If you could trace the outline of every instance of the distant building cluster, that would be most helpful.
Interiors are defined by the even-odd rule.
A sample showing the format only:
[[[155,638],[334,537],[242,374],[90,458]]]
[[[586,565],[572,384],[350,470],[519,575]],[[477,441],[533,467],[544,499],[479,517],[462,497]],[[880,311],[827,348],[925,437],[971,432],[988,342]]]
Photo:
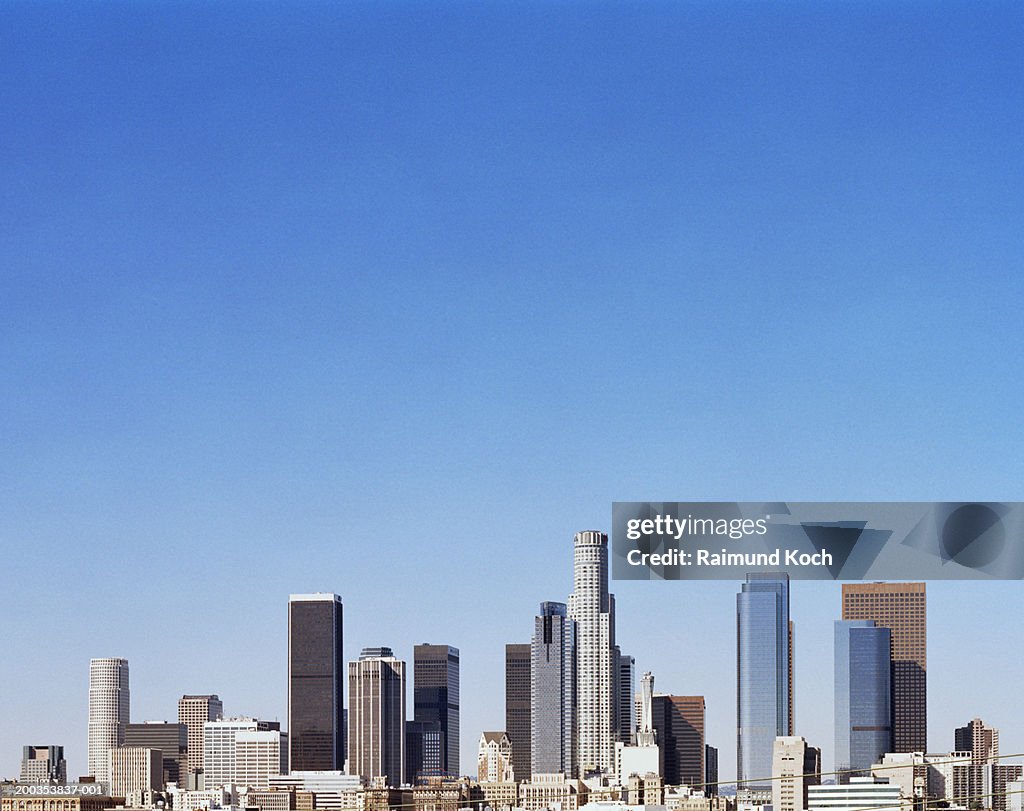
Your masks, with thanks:
[[[24,746],[18,785],[41,787],[36,792],[4,792],[1,811],[102,811],[118,807],[183,811],[441,811],[522,809],[526,811],[608,811],[649,807],[673,811],[915,811],[923,809],[1022,811],[1023,767],[1000,760],[998,731],[976,718],[953,732],[951,752],[927,753],[927,648],[925,583],[844,583],[840,617],[834,624],[834,773],[822,773],[822,750],[799,734],[793,662],[796,634],[790,615],[790,580],[782,573],[751,572],[736,594],[736,779],[719,782],[717,749],[707,741],[704,696],[656,691],[654,674],[646,670],[637,681],[636,658],[622,652],[616,636],[614,595],[609,592],[608,537],[599,531],[583,531],[573,538],[573,588],[566,601],[541,601],[528,640],[505,646],[505,729],[479,733],[475,775],[467,777],[460,759],[460,651],[449,644],[420,644],[413,647],[412,668],[388,646],[366,647],[355,661],[344,662],[342,599],[334,593],[292,594],[288,603],[288,726],[250,716],[227,716],[217,694],[182,695],[176,722],[131,723],[128,661],[116,657],[90,661],[87,773],[77,787],[99,785],[103,793],[59,790],[70,784],[62,745]]]

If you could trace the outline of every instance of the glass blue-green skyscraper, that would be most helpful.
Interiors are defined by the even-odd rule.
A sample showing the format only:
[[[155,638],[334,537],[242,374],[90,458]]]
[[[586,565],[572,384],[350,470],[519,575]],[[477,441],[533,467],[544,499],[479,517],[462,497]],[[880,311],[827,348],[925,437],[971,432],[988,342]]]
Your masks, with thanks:
[[[772,749],[776,736],[793,734],[793,709],[792,626],[789,614],[789,576],[783,573],[749,573],[737,598],[737,768],[739,789],[771,791]]]
[[[891,708],[891,631],[870,620],[841,620],[835,622],[835,765],[840,782],[848,783],[850,776],[868,776],[872,764],[880,762],[883,754],[893,751],[893,730]]]

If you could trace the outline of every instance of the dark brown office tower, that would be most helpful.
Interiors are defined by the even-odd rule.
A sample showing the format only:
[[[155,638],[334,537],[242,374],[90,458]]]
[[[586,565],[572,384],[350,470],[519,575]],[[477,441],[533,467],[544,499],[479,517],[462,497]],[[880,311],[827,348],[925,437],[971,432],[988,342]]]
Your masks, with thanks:
[[[291,771],[339,770],[345,767],[346,750],[343,698],[345,670],[342,649],[343,612],[341,598],[331,593],[290,595],[288,614],[288,692],[289,762]]]
[[[125,746],[156,749],[161,750],[163,767],[163,783],[165,787],[171,781],[183,787],[187,771],[188,727],[183,723],[176,724],[156,722],[148,722],[139,724],[128,723],[125,728]]]
[[[420,644],[414,647],[413,685],[414,689],[414,718],[416,722],[436,722],[440,724],[441,744],[439,763],[431,764],[429,758],[415,770],[425,777],[441,776],[460,777],[460,751],[460,658],[458,649],[447,645]]]
[[[891,631],[892,656],[892,707],[894,752],[927,752],[927,668],[926,603],[925,582],[912,583],[864,583],[842,584],[842,619],[847,620],[873,620],[878,625]]]
[[[656,695],[652,702],[652,721],[659,750],[659,763],[665,785],[686,785],[696,788],[702,787],[705,779],[705,701],[703,696]]]
[[[520,782],[529,780],[531,776],[531,644],[506,644],[505,649],[506,725],[505,729],[512,747],[512,763],[515,779]]]

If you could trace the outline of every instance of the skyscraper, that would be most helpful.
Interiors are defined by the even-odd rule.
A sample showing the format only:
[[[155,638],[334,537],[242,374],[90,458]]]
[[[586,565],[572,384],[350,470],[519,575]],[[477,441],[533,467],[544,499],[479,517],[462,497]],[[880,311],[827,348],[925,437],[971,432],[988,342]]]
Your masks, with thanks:
[[[66,764],[63,746],[24,746],[20,774],[20,783],[50,783],[63,784],[67,782]]]
[[[441,760],[436,775],[425,774],[424,776],[460,776],[459,748],[460,744],[460,681],[459,668],[460,662],[458,649],[447,645],[420,644],[414,647],[414,719],[418,722],[439,722],[441,736]]]
[[[187,727],[187,773],[193,776],[202,772],[204,760],[204,726],[205,722],[219,720],[223,715],[223,703],[216,694],[206,694],[204,695],[183,695],[178,704],[178,721]],[[190,781],[194,788],[198,785],[194,777]]]
[[[965,805],[990,807],[994,809],[1006,809],[1006,782],[1019,777],[1019,765],[1003,764],[999,763],[999,730],[988,726],[979,718],[974,718],[967,725],[954,729],[955,752],[971,753],[970,763],[954,765],[954,781],[960,801]]]
[[[884,754],[892,751],[891,690],[891,632],[870,620],[835,621],[834,635],[835,685],[835,765],[838,781],[845,783],[853,776],[868,776],[873,763],[879,762]]]
[[[705,700],[703,696],[683,696],[655,694],[652,700],[652,722],[659,751],[660,771],[666,785],[687,785],[698,789],[702,787],[706,778],[705,761]]]
[[[614,597],[609,593],[607,535],[597,531],[582,531],[574,536],[574,590],[569,599],[568,615],[576,624],[577,678],[577,756],[581,776],[593,771],[612,772],[615,768],[615,744],[618,732],[616,707],[619,699],[616,688],[618,683],[618,662],[614,654],[615,646]]]
[[[187,755],[188,731],[186,725],[181,723],[174,724],[150,721],[145,723],[126,725],[125,736],[125,746],[143,749],[155,749],[160,751],[162,756],[162,784],[173,782],[180,786],[184,786],[183,773],[187,776]]]
[[[446,750],[444,746],[440,721],[426,722],[413,720],[406,722],[406,782],[413,786],[444,774],[442,767],[443,757]]]
[[[531,645],[530,690],[530,773],[562,773],[570,777],[576,774],[575,677],[575,644],[574,623],[567,617],[567,605],[559,602],[543,602],[534,623],[534,631]]]
[[[719,790],[718,781],[719,777],[718,770],[718,748],[705,744],[705,786],[704,791],[707,796],[718,796]]]
[[[895,752],[927,752],[927,664],[926,599],[925,583],[860,583],[842,584],[842,619],[847,620],[872,620],[891,631],[892,661],[892,693],[893,747]]]
[[[999,752],[999,730],[985,725],[981,718],[973,718],[965,727],[956,728],[954,732],[954,752],[972,752],[972,762],[978,764],[998,762]]]
[[[263,776],[252,787],[265,789],[269,774],[281,774],[285,754],[279,722],[258,720],[254,718],[232,718],[207,722],[204,727],[204,777],[206,790],[233,784],[248,785],[257,773]]]
[[[793,680],[792,675],[792,630],[789,613],[789,576],[783,573],[754,573],[748,575],[737,598],[737,770],[740,789],[770,791],[773,745],[776,737],[790,735],[792,731]]]
[[[773,811],[804,811],[808,806],[809,787],[813,785],[820,785],[821,757],[820,749],[808,745],[804,738],[797,736],[778,736],[773,745],[773,759],[772,774],[775,778],[772,783],[772,801]]]
[[[268,789],[270,779],[280,775],[285,768],[285,761],[287,757],[287,744],[283,743],[281,730],[240,731],[235,737],[235,781],[240,785],[258,789]]]
[[[629,655],[622,654],[617,645],[616,650],[618,665],[618,680],[616,709],[618,722],[618,740],[627,745],[633,744],[636,732],[635,717],[633,702],[635,687],[635,658]]]
[[[288,621],[289,657],[288,704],[290,769],[299,771],[343,769],[345,762],[345,727],[343,713],[343,617],[341,597],[332,593],[292,594],[289,599]]]
[[[125,727],[130,719],[129,672],[127,660],[119,658],[102,658],[90,660],[88,732],[88,772],[99,782],[109,782],[109,750],[124,745]]]
[[[109,792],[111,796],[125,797],[132,806],[141,799],[138,795],[144,792],[160,791],[163,787],[162,780],[163,772],[161,750],[150,748],[121,746],[108,751]]]
[[[512,747],[512,764],[517,781],[528,781],[531,775],[531,644],[516,644],[505,645],[505,701],[506,731]]]
[[[349,717],[348,748],[349,772],[369,779],[383,777],[392,788],[400,786],[405,775],[406,681],[405,662],[397,659],[389,647],[363,648],[358,660],[349,663]]]

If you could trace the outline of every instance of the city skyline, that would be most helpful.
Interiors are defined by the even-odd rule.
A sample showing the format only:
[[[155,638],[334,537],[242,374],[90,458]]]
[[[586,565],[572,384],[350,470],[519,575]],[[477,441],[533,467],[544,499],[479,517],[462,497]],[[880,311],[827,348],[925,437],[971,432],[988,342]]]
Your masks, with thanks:
[[[627,499],[1014,500],[1024,473],[1022,322],[1024,279],[1020,56],[1024,6],[983,0],[940,4],[685,3],[628,7],[582,4],[94,4],[0,4],[4,160],[0,166],[0,549],[0,639],[0,774],[15,775],[24,745],[63,745],[69,777],[87,773],[88,660],[113,655],[131,662],[131,721],[173,720],[182,694],[219,694],[226,712],[287,721],[287,595],[335,592],[345,601],[344,662],[381,643],[411,664],[414,645],[430,639],[460,649],[461,770],[475,762],[478,732],[503,729],[504,644],[529,642],[539,602],[567,600],[572,588],[570,538],[586,526],[608,531],[610,504]],[[735,583],[616,583],[616,643],[669,694],[706,696],[706,740],[719,750],[721,779],[735,777]],[[1012,619],[1024,613],[1022,583],[928,583],[928,750],[948,751],[951,730],[978,716],[1000,730],[1002,752],[1024,751],[1024,712],[1014,696],[1024,665],[1003,653]],[[832,624],[843,615],[836,583],[794,583],[796,731],[832,761]],[[963,690],[963,664],[999,657],[1001,667],[982,669]]]
[[[937,741],[935,746],[929,747],[929,751],[951,751],[950,743],[952,742],[953,727],[936,732]],[[831,746],[833,738],[824,741],[824,746],[818,742],[813,740],[809,740],[809,744],[818,746],[825,754],[824,763],[829,764],[836,753]],[[727,739],[723,742],[720,731],[717,738],[713,729],[708,732],[707,741],[709,745],[716,746],[716,748],[727,748],[729,744]],[[831,659],[831,651],[829,651],[829,661],[825,664],[823,668],[819,667],[819,671],[810,677],[813,679],[829,672],[834,672],[833,667],[833,663]],[[820,709],[818,715],[832,713],[832,704],[825,704]],[[897,590],[902,589],[909,589],[913,590],[916,584],[900,583],[895,584],[890,584],[897,586]],[[413,698],[413,684],[407,684],[407,701],[411,702]],[[831,586],[831,590],[835,593],[840,587],[840,584],[830,583],[822,583],[816,585],[823,586]],[[721,780],[731,780],[736,776],[731,772],[720,774]],[[1020,734],[1020,730],[1009,729],[1010,736],[1013,737]],[[798,584],[798,588],[803,589],[808,585],[806,580]],[[464,729],[461,732],[464,739],[470,732]],[[1005,722],[997,725],[1005,729],[1009,725]],[[1004,755],[1011,754],[1011,750],[1004,747]],[[256,715],[259,713],[251,712],[247,712],[242,715]],[[798,735],[803,727],[798,723],[797,729]],[[943,585],[962,586],[969,584],[957,584],[945,584]],[[672,685],[664,686],[667,694]],[[210,698],[207,696],[195,696],[191,698]],[[833,626],[837,624],[837,620],[833,619],[831,622]],[[829,695],[827,699],[831,703],[833,696]],[[855,585],[861,585],[870,586],[874,584],[852,584]],[[99,661],[111,661],[116,662],[120,660],[96,660]],[[395,653],[396,657],[401,659],[401,654]],[[723,581],[724,584],[733,585],[728,581]],[[700,588],[706,588],[705,584],[701,584]],[[931,587],[933,588],[937,585],[932,582]],[[704,694],[712,692],[705,689]],[[992,711],[986,714],[992,717]],[[75,773],[69,770],[69,776]],[[489,707],[490,711],[493,713],[493,707]],[[229,707],[229,713],[234,714]],[[0,777],[4,773],[0,770]],[[799,646],[796,651],[799,655]],[[718,715],[721,715],[720,706]],[[833,641],[829,638],[829,644]],[[368,651],[362,651],[363,655]],[[842,584],[846,586],[851,584]],[[358,660],[349,660],[353,662]],[[831,687],[830,683],[827,687]],[[834,727],[830,731],[834,731]],[[951,674],[947,674],[949,677]],[[189,698],[187,695],[185,698]]]

